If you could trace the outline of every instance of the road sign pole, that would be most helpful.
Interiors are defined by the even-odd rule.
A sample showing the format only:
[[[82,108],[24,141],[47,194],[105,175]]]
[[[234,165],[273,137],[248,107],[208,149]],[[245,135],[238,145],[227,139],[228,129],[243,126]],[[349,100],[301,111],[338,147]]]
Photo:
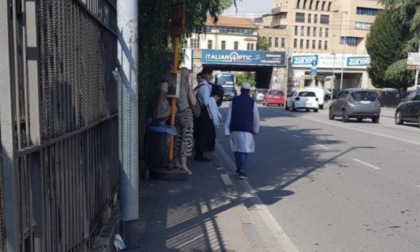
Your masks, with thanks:
[[[416,72],[415,76],[416,74],[415,79],[415,84],[414,88],[417,89],[418,83],[418,79],[419,69],[417,68]],[[420,52],[420,42],[419,44],[419,54]]]

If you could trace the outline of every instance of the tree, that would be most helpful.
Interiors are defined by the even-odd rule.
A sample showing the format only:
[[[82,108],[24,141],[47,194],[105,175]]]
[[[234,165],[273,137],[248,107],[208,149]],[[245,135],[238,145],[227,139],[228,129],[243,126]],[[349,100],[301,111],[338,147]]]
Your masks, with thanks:
[[[237,73],[236,75],[236,79],[237,83],[235,84],[239,85],[244,82],[246,82],[250,84],[251,86],[255,86],[256,82],[255,81],[255,73],[253,72],[245,72],[241,73]]]
[[[257,41],[257,50],[263,50],[267,51],[268,49],[268,39],[265,37],[258,36]]]
[[[371,63],[368,72],[374,86],[378,88],[395,88],[399,89],[401,87],[406,88],[409,84],[412,77],[412,73],[406,70],[406,60],[407,54],[405,54],[403,47],[407,39],[404,30],[404,26],[398,13],[391,10],[383,10],[376,18],[367,37],[366,45],[367,51],[371,58]]]

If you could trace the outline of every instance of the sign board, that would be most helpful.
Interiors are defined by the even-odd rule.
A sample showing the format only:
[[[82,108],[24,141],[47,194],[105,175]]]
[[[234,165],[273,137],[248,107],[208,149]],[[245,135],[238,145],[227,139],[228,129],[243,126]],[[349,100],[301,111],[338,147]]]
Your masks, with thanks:
[[[271,66],[282,67],[286,66],[285,59],[285,52],[252,51],[228,50],[209,50],[205,49],[207,50],[202,50],[202,64],[206,64],[237,65],[246,65],[267,66]]]
[[[335,68],[337,69],[342,67],[346,68],[355,69],[366,69],[370,64],[370,56],[368,55],[332,54],[328,54],[322,53],[318,54],[304,53],[293,53],[292,56],[291,63],[292,67],[299,68],[309,68],[313,66],[313,62],[315,62],[315,66],[319,69],[320,68],[328,68],[332,69]]]
[[[420,68],[420,53],[408,53],[407,62],[407,69],[410,70],[419,70]]]
[[[311,64],[312,64],[310,73],[312,77],[316,77],[317,75],[317,63],[314,59]]]

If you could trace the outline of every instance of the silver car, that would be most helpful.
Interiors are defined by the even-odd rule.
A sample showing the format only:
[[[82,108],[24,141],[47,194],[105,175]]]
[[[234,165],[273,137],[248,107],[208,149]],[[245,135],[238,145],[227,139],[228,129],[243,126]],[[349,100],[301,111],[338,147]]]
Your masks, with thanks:
[[[329,119],[334,120],[336,116],[341,118],[343,122],[347,122],[351,118],[356,118],[359,122],[366,118],[370,118],[374,124],[379,122],[381,109],[380,108],[380,102],[374,92],[362,89],[356,88],[351,88],[349,89],[345,89],[338,93],[337,97],[331,104],[329,110]]]

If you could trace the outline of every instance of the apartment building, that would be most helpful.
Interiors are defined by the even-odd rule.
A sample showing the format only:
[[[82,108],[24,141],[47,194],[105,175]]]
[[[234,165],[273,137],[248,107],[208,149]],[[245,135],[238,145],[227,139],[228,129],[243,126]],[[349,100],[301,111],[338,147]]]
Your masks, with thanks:
[[[317,59],[317,74],[326,76],[327,81],[331,76],[335,76],[336,87],[358,87],[373,88],[366,71],[370,59],[366,51],[365,43],[368,32],[376,16],[384,7],[376,0],[273,0],[271,13],[256,19],[255,22],[259,29],[259,36],[267,37],[270,51],[286,51],[291,59],[292,74],[285,75],[283,69],[277,72],[279,80],[284,76],[289,76],[289,85],[310,85],[314,85],[315,81],[310,73],[312,62],[307,61],[306,64],[293,64],[297,62],[305,61],[304,54],[308,60]],[[300,59],[294,61],[294,55]],[[322,57],[324,64],[319,64]],[[358,64],[348,64],[348,62],[355,62]]]

